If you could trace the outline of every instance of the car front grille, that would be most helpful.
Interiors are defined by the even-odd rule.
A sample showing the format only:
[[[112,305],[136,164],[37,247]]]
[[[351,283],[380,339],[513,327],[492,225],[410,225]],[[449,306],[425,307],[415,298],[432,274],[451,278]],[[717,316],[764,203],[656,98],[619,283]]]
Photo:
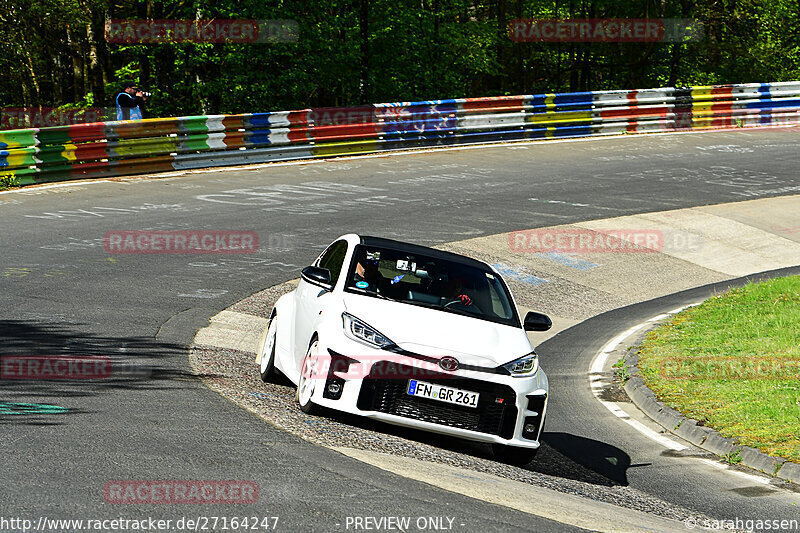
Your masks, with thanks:
[[[477,380],[444,374],[428,373],[421,379],[430,383],[480,393],[477,408],[467,407],[414,396],[407,394],[409,379],[388,379],[374,375],[374,371],[363,380],[357,404],[360,410],[380,412],[417,420],[509,438],[513,436],[517,414],[515,403],[516,396],[514,390],[510,387]],[[386,362],[379,372],[385,376],[388,367],[394,364],[396,373],[387,375],[413,375],[414,369],[405,365]]]

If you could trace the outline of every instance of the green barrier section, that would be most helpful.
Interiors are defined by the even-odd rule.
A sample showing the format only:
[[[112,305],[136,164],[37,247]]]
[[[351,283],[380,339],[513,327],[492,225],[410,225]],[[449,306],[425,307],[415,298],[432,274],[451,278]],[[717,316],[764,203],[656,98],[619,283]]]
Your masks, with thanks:
[[[32,147],[38,144],[35,135],[38,129],[26,129],[22,130],[14,130],[0,131],[0,150],[15,148],[19,148]]]
[[[180,133],[190,134],[201,133],[205,133],[209,131],[207,123],[208,117],[204,116],[192,116],[188,117],[182,117],[178,123],[178,129]]]
[[[144,156],[154,154],[167,154],[176,151],[177,138],[166,138],[138,139],[124,139],[107,143],[109,153],[123,159],[132,156]]]
[[[5,171],[7,170],[0,169],[0,176],[7,176],[17,179],[19,186],[31,185],[39,182],[36,179],[38,172],[36,169],[25,168],[27,169],[11,170]]]
[[[8,169],[12,169],[29,167],[38,164],[34,156],[35,156],[39,148],[29,147],[27,148],[23,148],[11,149],[4,152],[0,152],[0,157],[4,157],[6,163],[4,167],[0,167],[0,173],[4,172]]]
[[[208,134],[203,135],[190,135],[178,137],[176,148],[178,152],[197,151],[204,151],[210,149],[211,147],[208,142],[209,138]]]
[[[379,141],[354,141],[352,142],[343,142],[315,144],[311,149],[311,153],[316,157],[322,157],[340,155],[377,152],[379,149]]]

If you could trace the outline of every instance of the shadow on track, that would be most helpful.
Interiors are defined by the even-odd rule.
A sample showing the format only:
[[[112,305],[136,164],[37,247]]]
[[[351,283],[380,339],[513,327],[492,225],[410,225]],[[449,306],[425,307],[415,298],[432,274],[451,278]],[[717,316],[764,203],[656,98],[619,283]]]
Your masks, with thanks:
[[[185,366],[186,347],[175,344],[163,343],[144,337],[112,337],[98,336],[75,329],[78,325],[31,323],[26,321],[0,320],[0,414],[0,424],[53,425],[65,423],[68,417],[79,415],[83,410],[74,408],[66,412],[54,413],[60,399],[87,397],[116,390],[135,389],[167,389],[185,386],[186,382],[198,379]],[[100,372],[93,368],[87,373],[79,372],[79,379],[56,377],[52,377],[56,361],[61,361],[62,371],[72,358],[79,360],[90,358],[106,361]],[[19,356],[31,357],[20,362]]]
[[[543,448],[532,465],[534,469],[542,473],[599,484],[603,484],[602,479],[611,484],[628,486],[627,470],[632,466],[630,456],[621,449],[603,442],[567,433],[555,432],[549,432],[545,431],[542,438]]]

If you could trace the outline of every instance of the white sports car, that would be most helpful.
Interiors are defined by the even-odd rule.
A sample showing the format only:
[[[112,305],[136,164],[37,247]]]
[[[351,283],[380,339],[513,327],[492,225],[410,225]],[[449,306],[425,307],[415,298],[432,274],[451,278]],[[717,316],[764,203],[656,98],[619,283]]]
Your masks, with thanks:
[[[545,331],[552,325],[548,316],[530,311],[522,323],[512,297],[503,279],[491,266],[465,256],[386,239],[348,234],[334,241],[303,273],[296,289],[278,299],[260,343],[257,360],[263,381],[269,380],[277,369],[297,386],[297,402],[307,414],[319,406],[377,419],[385,422],[493,444],[494,452],[502,460],[519,464],[528,463],[538,450],[547,407],[548,382],[525,331]]]

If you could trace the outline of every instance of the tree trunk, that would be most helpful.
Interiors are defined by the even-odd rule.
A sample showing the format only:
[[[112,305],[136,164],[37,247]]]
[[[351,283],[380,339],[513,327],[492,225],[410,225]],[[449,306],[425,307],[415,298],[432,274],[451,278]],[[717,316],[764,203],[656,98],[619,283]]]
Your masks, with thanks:
[[[98,11],[92,11],[90,15],[90,20],[87,24],[86,28],[87,34],[87,40],[89,47],[89,66],[90,90],[93,95],[95,106],[102,106],[105,101],[104,82],[103,78],[101,54],[103,53],[101,41],[103,22],[98,15],[102,13]]]
[[[42,105],[41,99],[40,88],[37,74],[30,51],[26,46],[24,50],[26,62],[26,66],[31,80],[32,94],[31,105]]]
[[[109,48],[104,36],[100,38],[98,35],[98,43],[99,59],[101,70],[103,86],[105,87],[113,77]],[[108,9],[99,10],[98,21],[102,23],[105,29],[105,21],[112,19],[111,6],[110,4]]]
[[[369,103],[371,94],[369,76],[370,72],[369,67],[370,63],[369,58],[369,0],[359,0],[359,7],[360,47],[361,62],[360,69],[360,103]]]
[[[511,43],[515,73],[513,77],[517,80],[514,92],[521,94],[530,92],[529,87],[530,82],[528,73],[525,68],[523,57],[523,43]],[[514,16],[519,19],[523,17],[523,13],[522,0],[515,0]]]
[[[84,84],[82,59],[80,53],[80,48],[73,34],[72,28],[68,28],[67,32],[68,48],[70,52],[72,65],[72,101],[78,103],[83,97],[83,88]]]
[[[678,43],[673,43],[671,46],[670,71],[668,83],[668,87],[675,87],[677,82],[679,59],[680,61],[680,51],[681,45]]]
[[[671,45],[670,64],[670,73],[668,82],[668,86],[675,87],[678,82],[678,78],[681,52],[681,47],[684,46],[680,43],[675,43]],[[690,5],[689,0],[681,0],[681,14],[683,18],[687,18],[690,11]]]
[[[497,9],[498,45],[498,60],[500,75],[498,82],[500,93],[505,95],[508,77],[508,48],[507,44],[508,38],[508,28],[506,0],[498,0]]]

